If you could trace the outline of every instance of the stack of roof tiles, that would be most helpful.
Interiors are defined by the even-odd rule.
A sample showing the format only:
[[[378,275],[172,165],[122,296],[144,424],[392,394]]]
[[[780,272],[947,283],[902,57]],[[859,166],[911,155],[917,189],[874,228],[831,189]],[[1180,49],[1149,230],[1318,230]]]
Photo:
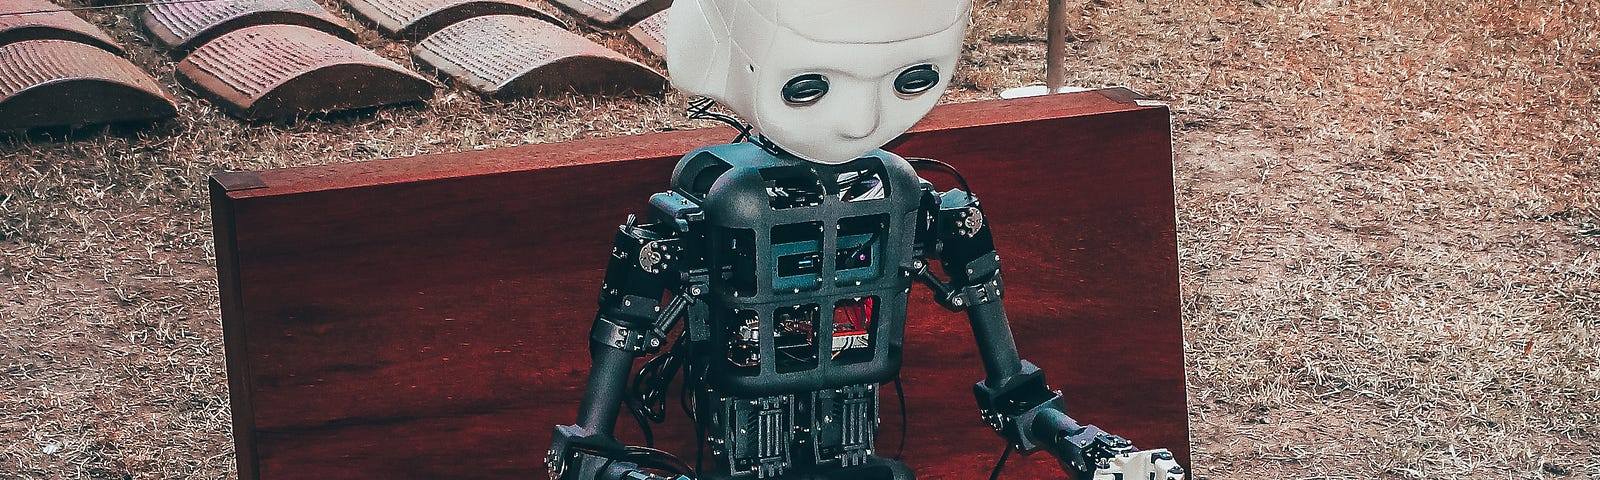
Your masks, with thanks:
[[[247,119],[277,119],[316,113],[427,101],[439,86],[435,81],[361,47],[352,25],[314,0],[159,0],[147,4],[139,19],[152,38],[177,60],[176,80],[236,116]],[[384,35],[409,43],[414,57],[462,85],[490,96],[509,97],[573,91],[582,93],[655,92],[666,89],[666,78],[651,68],[577,34],[541,0],[344,0],[354,12],[370,21]],[[177,114],[175,103],[153,78],[126,60],[122,48],[106,33],[47,0],[0,0],[0,127],[69,125],[166,118]],[[571,16],[605,28],[625,28],[649,50],[660,56],[665,12],[671,0],[550,0]]]
[[[171,117],[177,113],[174,102],[150,75],[122,57],[123,49],[103,31],[48,0],[0,0],[0,128],[85,125],[102,123],[147,121]]]

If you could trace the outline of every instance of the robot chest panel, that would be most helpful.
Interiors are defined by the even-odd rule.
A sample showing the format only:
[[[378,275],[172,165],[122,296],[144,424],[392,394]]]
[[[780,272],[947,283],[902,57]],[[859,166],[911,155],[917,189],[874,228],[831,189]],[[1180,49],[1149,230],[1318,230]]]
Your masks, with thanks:
[[[702,198],[706,229],[704,250],[710,268],[712,293],[711,333],[719,351],[707,356],[711,386],[724,394],[745,398],[810,391],[891,380],[899,364],[899,347],[904,325],[905,299],[911,280],[900,269],[912,256],[920,196],[916,178],[904,161],[885,152],[840,165],[823,165],[765,153],[746,145],[729,145],[689,156],[674,181],[681,192]]]
[[[764,221],[728,222],[711,236],[715,269],[713,288],[721,301],[712,317],[725,352],[713,358],[722,366],[713,370],[715,382],[742,395],[806,391],[865,383],[891,377],[898,361],[909,279],[898,268],[909,255],[911,232],[898,228],[905,220],[884,202],[852,204],[800,201]],[[762,192],[771,200],[790,201],[798,196]]]
[[[713,287],[725,293],[733,302],[769,302],[780,296],[802,294],[831,295],[844,290],[869,289],[886,278],[892,281],[895,267],[910,254],[910,242],[915,229],[904,199],[891,196],[880,174],[867,169],[843,172],[819,171],[816,167],[789,166],[761,169],[739,181],[722,183],[708,198],[707,220],[715,227],[709,236],[711,259],[720,275],[714,278]]]

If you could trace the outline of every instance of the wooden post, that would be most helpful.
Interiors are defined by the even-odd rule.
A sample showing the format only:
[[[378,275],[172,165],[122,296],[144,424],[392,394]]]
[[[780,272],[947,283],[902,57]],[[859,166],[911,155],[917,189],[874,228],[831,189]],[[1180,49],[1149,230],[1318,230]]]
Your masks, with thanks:
[[[1064,85],[1065,21],[1064,0],[1049,0],[1049,10],[1047,24],[1048,31],[1047,38],[1046,85],[1050,94],[1058,93]]]

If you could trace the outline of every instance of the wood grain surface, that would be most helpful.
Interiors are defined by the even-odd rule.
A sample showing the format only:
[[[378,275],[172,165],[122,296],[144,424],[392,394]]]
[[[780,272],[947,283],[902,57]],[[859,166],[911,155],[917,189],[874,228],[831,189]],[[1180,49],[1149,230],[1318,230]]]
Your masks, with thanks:
[[[554,424],[573,422],[587,369],[587,335],[614,228],[630,213],[642,213],[649,194],[665,189],[676,158],[695,147],[728,141],[732,130],[708,129],[318,167],[218,174],[213,180],[213,205],[228,368],[240,475],[246,479],[532,479],[544,477],[542,462]],[[957,165],[985,204],[1007,272],[1007,307],[1024,357],[1044,368],[1053,386],[1065,391],[1070,414],[1147,446],[1171,448],[1187,466],[1188,450],[1168,109],[1136,105],[1129,91],[1115,89],[1047,97],[942,106],[890,148],[901,155],[937,158]],[[1004,444],[979,420],[970,387],[983,373],[965,318],[941,309],[919,288],[908,316],[904,378],[909,420],[902,458],[925,479],[984,479]],[[692,426],[677,410],[657,431],[659,445],[693,461]],[[1065,478],[1051,457],[1012,457],[1004,479]],[[886,387],[879,451],[890,455],[901,446],[900,409]],[[624,441],[639,441],[630,418],[618,424]],[[955,182],[931,173],[926,176],[945,190]]]

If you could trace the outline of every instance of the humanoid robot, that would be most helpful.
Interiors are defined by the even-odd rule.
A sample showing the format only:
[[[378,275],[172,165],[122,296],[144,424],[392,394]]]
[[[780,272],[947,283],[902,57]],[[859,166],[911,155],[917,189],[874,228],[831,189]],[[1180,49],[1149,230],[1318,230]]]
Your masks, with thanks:
[[[986,375],[974,388],[982,418],[1019,452],[1048,451],[1078,480],[1181,480],[1184,474],[1166,450],[1139,451],[1129,441],[1068,417],[1060,392],[1050,390],[1040,369],[1020,358],[1002,304],[1000,260],[977,198],[966,188],[939,191],[917,175],[912,163],[949,167],[930,160],[904,159],[880,148],[926,115],[948,83],[962,47],[970,0],[676,0],[667,26],[667,62],[676,88],[709,99],[691,104],[703,116],[714,99],[747,121],[733,144],[704,147],[685,156],[674,171],[670,190],[651,196],[648,219],[621,225],[606,273],[590,341],[592,366],[576,424],[557,426],[546,464],[553,480],[818,480],[823,479],[912,480],[908,466],[875,453],[880,385],[898,381],[908,296],[914,282],[927,284],[941,305],[968,314]],[[613,436],[620,408],[626,403],[649,439],[648,422],[664,416],[666,389],[680,369],[685,373],[680,401],[715,465],[698,473],[671,454],[647,447],[623,445]],[[636,357],[655,356],[629,379]],[[949,281],[929,270],[937,260]]]

